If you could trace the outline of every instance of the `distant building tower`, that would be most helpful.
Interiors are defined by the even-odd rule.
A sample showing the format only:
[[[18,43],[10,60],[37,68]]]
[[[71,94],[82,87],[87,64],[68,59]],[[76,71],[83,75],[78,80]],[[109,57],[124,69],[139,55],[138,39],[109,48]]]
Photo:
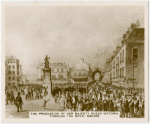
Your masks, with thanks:
[[[54,83],[67,83],[68,81],[68,72],[69,68],[68,65],[64,64],[66,63],[62,63],[58,62],[60,63],[50,63],[51,73],[51,79],[54,85]]]
[[[10,57],[5,57],[7,58],[6,61],[5,61],[8,68],[8,72],[7,77],[8,83],[6,84],[11,85],[15,85],[16,87],[19,83],[19,78],[20,74],[22,74],[21,70],[22,72],[22,68],[20,69],[21,66],[19,64],[19,59],[18,59],[13,56]]]

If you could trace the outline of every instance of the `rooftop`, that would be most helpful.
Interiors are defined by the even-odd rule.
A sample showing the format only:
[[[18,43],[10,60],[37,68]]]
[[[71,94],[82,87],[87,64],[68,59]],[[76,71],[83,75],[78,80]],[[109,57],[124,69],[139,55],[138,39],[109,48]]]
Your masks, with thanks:
[[[144,38],[144,28],[141,28],[139,27],[140,25],[138,20],[136,23],[132,23],[130,27],[129,29],[128,27],[128,32],[127,30],[126,34],[123,34],[123,39],[120,47],[119,44],[113,52],[113,56],[112,54],[111,59],[109,63],[110,64],[116,56],[121,49],[127,42],[129,40],[130,40],[131,37],[137,35],[135,36],[140,36],[139,40],[140,39],[141,41],[141,38]]]

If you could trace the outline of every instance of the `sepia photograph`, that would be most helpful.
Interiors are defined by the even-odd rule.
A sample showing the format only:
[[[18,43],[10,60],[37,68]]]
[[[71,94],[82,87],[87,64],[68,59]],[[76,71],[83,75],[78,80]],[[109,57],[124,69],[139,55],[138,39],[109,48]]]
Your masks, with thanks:
[[[82,116],[86,123],[89,119],[95,119],[100,123],[103,118],[101,115],[105,115],[106,122],[112,120],[107,120],[106,112],[110,116],[115,123],[119,119],[128,122],[138,118],[139,119],[148,121],[148,112],[149,108],[148,103],[149,99],[148,70],[148,18],[148,2],[138,2],[134,1],[130,2],[87,2],[74,4],[47,2],[47,4],[42,2],[2,2],[2,74],[2,102],[1,102],[5,120],[16,119],[30,119],[38,113],[43,112],[40,116],[44,117],[44,113],[49,115],[49,121],[53,118],[57,123],[56,119],[67,118],[69,113],[70,118],[75,113],[74,119],[80,120]],[[47,121],[41,118],[42,123]],[[115,113],[118,118],[115,120]],[[33,119],[40,119],[38,116]],[[67,115],[63,116],[65,112]]]

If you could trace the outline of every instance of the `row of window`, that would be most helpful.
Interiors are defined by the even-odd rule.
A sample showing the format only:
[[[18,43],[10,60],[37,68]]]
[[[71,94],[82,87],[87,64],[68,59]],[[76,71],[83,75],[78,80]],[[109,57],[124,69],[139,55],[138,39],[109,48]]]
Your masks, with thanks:
[[[138,62],[138,48],[133,48],[132,54],[133,56],[132,57],[132,61],[136,62],[137,60]],[[120,63],[124,62],[124,49],[120,54]],[[113,61],[112,68],[115,68],[115,63],[116,65],[119,64],[119,55],[116,59],[116,63],[115,60]]]
[[[138,48],[133,48],[133,61],[137,61],[138,59]]]
[[[77,73],[79,74],[75,73],[74,72],[74,76],[84,76],[88,74],[85,73]]]
[[[15,69],[17,67],[14,65],[9,65],[9,67],[8,65],[9,69]],[[19,65],[17,65],[18,70],[19,69]]]
[[[12,75],[10,74],[15,75],[15,71],[8,71],[8,75]],[[18,70],[17,75],[19,75],[19,71]]]
[[[63,72],[64,71],[63,68],[52,68],[52,72]]]
[[[117,68],[115,73],[115,71],[114,70],[112,77],[114,78],[112,79],[119,78],[124,78],[124,67],[120,68],[121,69]],[[120,72],[120,73],[119,74],[119,72]]]
[[[8,61],[8,63],[15,63],[17,61]]]
[[[9,69],[15,69],[15,65],[11,65],[13,66],[9,65]]]
[[[124,78],[124,67],[120,68],[120,70],[119,69],[116,69],[116,72],[115,71],[112,73],[112,76],[114,80],[115,78]],[[138,66],[133,66],[133,77],[138,77]],[[121,72],[119,73],[119,71]],[[120,75],[119,75],[120,74]]]
[[[64,76],[62,75],[58,75],[58,78],[55,76],[57,75],[52,75],[51,77],[52,79],[64,79]]]
[[[120,54],[120,63],[124,62],[124,49]],[[116,65],[119,64],[119,55],[116,59],[116,63],[114,59],[113,63],[113,67],[111,68],[115,68],[115,63]]]
[[[17,79],[14,77],[8,77],[8,79],[9,81]]]
[[[124,49],[120,54],[120,63],[124,62]]]

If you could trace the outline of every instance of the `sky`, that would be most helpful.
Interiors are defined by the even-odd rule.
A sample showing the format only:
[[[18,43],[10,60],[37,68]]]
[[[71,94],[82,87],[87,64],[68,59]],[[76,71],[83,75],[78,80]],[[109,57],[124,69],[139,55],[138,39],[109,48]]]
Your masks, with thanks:
[[[111,55],[116,46],[121,43],[123,34],[127,31],[131,24],[136,22],[136,19],[140,21],[141,26],[144,26],[144,8],[139,6],[101,6],[65,6],[48,6],[40,6],[36,7],[32,6],[14,6],[12,7],[10,6],[5,8],[5,56],[15,56],[18,58],[23,69],[23,73],[27,72],[29,74],[37,72],[36,67],[39,62],[43,62],[46,55],[50,56],[50,63],[64,62],[71,67],[78,63],[81,58],[91,65],[92,69],[97,66],[97,61],[96,56],[98,53],[98,66],[101,70],[103,68],[107,58],[110,58]],[[108,50],[104,57],[101,54],[107,47]]]

